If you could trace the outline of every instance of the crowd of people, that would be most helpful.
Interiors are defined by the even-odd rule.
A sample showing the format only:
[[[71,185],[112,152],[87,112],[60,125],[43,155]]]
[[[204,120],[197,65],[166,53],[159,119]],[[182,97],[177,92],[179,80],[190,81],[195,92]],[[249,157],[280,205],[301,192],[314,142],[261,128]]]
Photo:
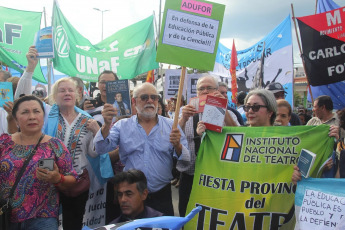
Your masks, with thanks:
[[[93,170],[92,160],[102,155],[108,155],[115,175],[107,184],[106,224],[115,223],[136,219],[166,215],[174,216],[171,185],[178,181],[179,199],[178,211],[180,216],[185,216],[194,178],[195,162],[206,127],[195,107],[187,103],[181,107],[177,128],[173,127],[173,116],[177,97],[164,101],[153,84],[145,83],[135,87],[131,95],[132,99],[131,107],[122,101],[122,94],[116,94],[114,104],[107,103],[106,82],[118,80],[117,75],[110,71],[103,71],[98,78],[98,86],[100,93],[95,100],[86,98],[83,93],[83,83],[79,78],[71,77],[62,78],[53,85],[49,100],[44,102],[30,92],[33,72],[38,62],[37,51],[33,45],[27,53],[28,65],[14,92],[15,101],[6,103],[0,111],[0,169],[0,198],[13,200],[9,229],[58,229],[59,206],[61,205],[62,225],[65,230],[82,228],[85,208],[89,195],[89,190],[93,184],[90,175]],[[281,126],[330,124],[329,136],[335,137],[338,143],[336,161],[330,160],[326,165],[324,171],[336,167],[335,177],[345,177],[345,146],[344,142],[345,108],[338,113],[333,113],[333,104],[330,96],[321,96],[314,100],[314,117],[310,119],[304,110],[297,114],[293,113],[291,105],[285,100],[285,91],[281,83],[271,83],[264,89],[251,90],[248,94],[243,92],[238,93],[237,101],[238,111],[230,107],[225,114],[224,125],[255,127],[277,125]],[[209,75],[205,75],[196,82],[197,96],[211,94],[217,97],[227,98],[228,86]],[[52,159],[54,168],[48,169],[40,166],[44,159]],[[291,179],[295,183],[302,178],[296,165]],[[6,81],[9,77],[3,70],[0,74],[0,81]],[[25,168],[25,162],[31,158]],[[19,176],[23,167],[23,176]]]

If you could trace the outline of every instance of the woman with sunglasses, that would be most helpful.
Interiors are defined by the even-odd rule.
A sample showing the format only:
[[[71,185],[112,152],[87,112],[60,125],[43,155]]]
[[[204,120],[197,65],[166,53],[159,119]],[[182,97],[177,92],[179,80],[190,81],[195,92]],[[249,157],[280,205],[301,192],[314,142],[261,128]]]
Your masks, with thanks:
[[[249,92],[244,101],[244,106],[243,108],[245,112],[247,119],[247,124],[252,127],[261,126],[272,126],[275,120],[277,111],[277,104],[273,93],[267,90],[263,89],[256,89],[258,90],[253,90]]]

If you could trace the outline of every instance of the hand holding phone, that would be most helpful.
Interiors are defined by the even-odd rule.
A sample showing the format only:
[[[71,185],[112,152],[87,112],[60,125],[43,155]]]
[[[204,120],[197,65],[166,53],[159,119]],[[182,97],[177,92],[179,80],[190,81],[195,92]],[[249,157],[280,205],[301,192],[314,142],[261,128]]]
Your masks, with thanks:
[[[43,159],[39,160],[38,167],[43,169],[47,169],[48,170],[53,171],[54,167],[54,159],[52,158],[45,158],[47,159]]]

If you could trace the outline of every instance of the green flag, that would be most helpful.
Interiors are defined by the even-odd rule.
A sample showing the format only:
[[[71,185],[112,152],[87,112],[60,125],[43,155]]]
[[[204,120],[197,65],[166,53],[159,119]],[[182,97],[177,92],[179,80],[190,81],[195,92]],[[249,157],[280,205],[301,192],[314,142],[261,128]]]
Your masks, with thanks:
[[[55,45],[55,57],[53,60],[55,69],[68,75],[78,77],[86,81],[96,82],[100,73],[105,70],[111,70],[117,73],[120,79],[131,79],[140,74],[159,67],[158,63],[155,61],[156,57],[156,53],[153,22],[153,15],[147,18],[121,30],[96,45],[93,45],[77,31],[72,26],[63,15],[58,7],[54,2],[53,15],[54,41]]]
[[[22,73],[25,69],[27,64],[26,54],[29,48],[33,43],[36,32],[40,29],[41,17],[41,12],[34,12],[17,10],[3,7],[0,7],[0,60],[8,66]],[[47,83],[42,73],[40,65],[37,65],[33,77],[34,79],[43,83]]]
[[[208,131],[201,144],[195,165],[195,171],[192,191],[188,205],[187,213],[197,206],[201,206],[202,210],[197,217],[187,224],[186,229],[255,229],[259,230],[270,229],[293,229],[294,223],[294,195],[295,189],[291,180],[294,165],[296,165],[302,148],[312,151],[317,155],[311,171],[311,177],[315,177],[320,175],[319,169],[331,154],[335,139],[328,137],[329,126],[325,125],[315,126],[265,127],[224,127],[223,132],[219,133]]]

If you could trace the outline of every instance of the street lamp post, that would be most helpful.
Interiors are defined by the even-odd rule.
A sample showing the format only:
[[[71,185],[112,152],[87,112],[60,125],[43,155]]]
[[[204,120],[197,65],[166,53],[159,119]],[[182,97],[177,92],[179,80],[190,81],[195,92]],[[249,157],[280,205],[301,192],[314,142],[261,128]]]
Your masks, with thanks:
[[[98,8],[93,8],[93,9],[101,12],[102,16],[102,32],[101,36],[102,35],[101,39],[103,42],[103,13],[108,11],[110,10],[102,10]]]

